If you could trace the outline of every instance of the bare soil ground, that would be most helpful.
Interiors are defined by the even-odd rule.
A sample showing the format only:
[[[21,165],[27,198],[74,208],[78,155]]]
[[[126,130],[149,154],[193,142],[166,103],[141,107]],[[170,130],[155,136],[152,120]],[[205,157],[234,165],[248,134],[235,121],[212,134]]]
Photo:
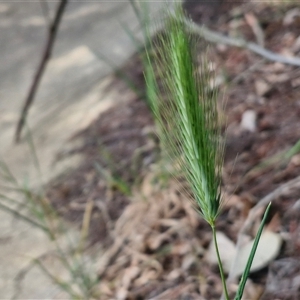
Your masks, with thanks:
[[[222,290],[217,267],[209,264],[205,257],[211,238],[209,228],[194,211],[184,195],[179,191],[176,182],[166,176],[159,165],[159,147],[155,137],[152,116],[143,98],[137,96],[128,104],[122,104],[100,115],[98,119],[71,139],[84,138],[84,145],[68,154],[81,153],[86,157],[85,162],[77,169],[49,184],[48,196],[58,212],[68,220],[80,225],[88,202],[94,202],[89,227],[89,243],[102,242],[108,250],[99,271],[101,299],[219,299]],[[225,195],[230,195],[217,224],[218,230],[224,232],[234,243],[250,208],[279,186],[300,175],[300,155],[298,150],[288,156],[282,156],[298,142],[300,135],[300,72],[298,68],[263,59],[247,50],[212,44],[210,53],[217,75],[221,80],[220,88],[225,88],[227,131],[226,153],[223,179]],[[249,41],[257,42],[260,38],[255,28],[256,20],[263,33],[264,46],[274,52],[297,56],[300,52],[300,6],[295,3],[288,6],[259,3],[224,3],[219,6],[207,6],[190,2],[185,5],[195,22],[204,23],[224,34],[241,36]],[[299,285],[300,268],[296,262],[300,255],[300,209],[291,209],[298,199],[298,191],[292,190],[274,200],[269,220],[273,230],[285,236],[285,241],[275,262],[251,275],[244,299],[277,299],[300,299]],[[142,66],[138,53],[121,69],[143,92],[144,86]],[[118,88],[118,77],[110,88]],[[273,158],[270,163],[265,163],[268,158]],[[277,270],[286,270],[283,275]]]

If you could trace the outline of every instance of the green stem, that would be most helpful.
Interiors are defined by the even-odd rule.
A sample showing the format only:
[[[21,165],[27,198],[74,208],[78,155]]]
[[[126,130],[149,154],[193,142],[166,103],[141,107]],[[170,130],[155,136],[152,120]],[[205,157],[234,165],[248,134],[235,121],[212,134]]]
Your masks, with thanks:
[[[223,293],[225,294],[225,298],[226,300],[230,300],[229,297],[226,284],[226,279],[225,277],[223,268],[219,251],[216,235],[216,229],[214,224],[212,225],[211,225],[215,247],[216,252],[217,256],[220,273],[223,287]]]

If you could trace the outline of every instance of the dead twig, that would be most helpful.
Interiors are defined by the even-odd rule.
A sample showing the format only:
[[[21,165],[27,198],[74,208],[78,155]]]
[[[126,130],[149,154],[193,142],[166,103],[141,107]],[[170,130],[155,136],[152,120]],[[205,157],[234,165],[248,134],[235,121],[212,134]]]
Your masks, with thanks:
[[[240,230],[238,234],[237,243],[237,247],[236,245],[237,250],[236,252],[237,254],[229,272],[227,281],[231,283],[231,282],[235,282],[236,278],[234,270],[236,266],[237,260],[243,241],[243,237],[249,232],[258,216],[260,215],[264,207],[268,205],[270,202],[275,201],[281,196],[291,194],[292,190],[300,188],[300,175],[294,179],[282,185],[266,196],[257,203],[250,211],[244,224]]]
[[[264,39],[265,41],[264,33],[257,19],[254,14],[250,13],[246,13],[245,16],[246,21],[251,28],[256,38],[257,42],[259,46],[264,47]]]
[[[40,63],[37,69],[31,85],[20,116],[17,126],[15,136],[15,141],[19,143],[22,129],[24,125],[29,109],[32,104],[39,85],[47,64],[51,56],[52,51],[53,47],[56,37],[59,26],[60,23],[67,4],[68,0],[61,0],[59,4],[54,18],[52,23],[50,24],[48,33],[48,37]]]
[[[91,221],[92,213],[94,206],[94,202],[93,200],[89,200],[87,202],[86,201],[85,210],[83,218],[81,232],[81,236],[79,244],[78,249],[77,248],[78,253],[82,253],[84,249],[86,240],[88,236],[89,232],[90,225]]]
[[[273,52],[262,47],[257,44],[250,42],[244,40],[240,38],[234,38],[226,36],[209,29],[203,25],[200,26],[185,17],[184,22],[191,32],[193,32],[199,35],[206,40],[210,42],[223,44],[247,49],[271,61],[273,61],[300,67],[300,58],[296,57],[289,57],[280,55]]]

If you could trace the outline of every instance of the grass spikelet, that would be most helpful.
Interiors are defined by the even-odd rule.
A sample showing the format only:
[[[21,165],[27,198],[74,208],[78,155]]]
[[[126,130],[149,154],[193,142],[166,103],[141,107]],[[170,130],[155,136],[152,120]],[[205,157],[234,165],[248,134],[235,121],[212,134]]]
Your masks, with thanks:
[[[163,148],[173,160],[174,164],[179,161],[180,168],[191,188],[200,213],[212,227],[220,211],[221,201],[220,187],[221,181],[221,171],[223,160],[223,144],[220,134],[220,127],[217,106],[217,96],[216,89],[211,89],[210,84],[211,77],[208,68],[208,61],[204,58],[201,62],[199,71],[195,63],[195,40],[187,31],[182,21],[183,10],[179,8],[168,18],[165,29],[165,33],[159,38],[157,44],[158,52],[154,59],[148,54],[149,64],[145,72],[149,100],[159,128],[159,135]]]
[[[230,300],[226,284],[226,281],[217,241],[215,224],[221,208],[221,172],[223,163],[224,145],[224,140],[221,135],[221,129],[217,106],[217,95],[216,88],[211,87],[211,78],[206,54],[200,63],[200,70],[196,68],[195,57],[195,42],[193,38],[188,32],[183,22],[184,16],[183,11],[180,6],[175,13],[167,12],[169,17],[166,24],[165,31],[158,40],[156,47],[152,44],[152,52],[146,51],[147,62],[145,68],[145,76],[147,84],[148,101],[154,114],[163,151],[171,158],[175,169],[179,175],[184,175],[191,188],[198,210],[203,217],[211,226],[223,289],[223,295],[226,300]],[[270,207],[269,204],[262,221],[236,294],[235,300],[241,300],[246,282],[248,277],[255,253]],[[157,54],[153,55],[156,50]]]

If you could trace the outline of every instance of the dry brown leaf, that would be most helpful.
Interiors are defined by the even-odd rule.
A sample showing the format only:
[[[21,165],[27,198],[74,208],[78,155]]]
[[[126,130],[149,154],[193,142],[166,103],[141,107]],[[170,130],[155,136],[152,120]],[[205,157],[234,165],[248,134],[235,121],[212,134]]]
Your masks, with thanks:
[[[246,283],[243,295],[242,300],[250,300],[248,299],[255,300],[259,300],[263,292],[263,287],[260,285],[253,283],[253,281],[249,279],[248,279]]]
[[[243,206],[243,203],[240,196],[233,194],[234,195],[229,195],[224,193],[224,196],[223,209],[230,209],[232,207],[239,207],[241,210]]]
[[[124,287],[119,287],[116,292],[116,300],[125,300],[127,297],[129,293],[129,291]]]
[[[114,295],[113,294],[111,282],[109,282],[105,280],[101,280],[99,285],[99,289],[104,297],[105,296],[106,296],[110,298]]]
[[[183,242],[179,243],[173,244],[171,252],[172,255],[184,255],[190,252],[191,252],[192,248],[191,244],[187,242]]]
[[[130,287],[133,282],[134,278],[135,280],[139,274],[140,274],[141,270],[138,266],[132,266],[129,268],[125,269],[124,276],[123,274],[122,283],[121,281],[122,286],[126,288],[127,290]]]
[[[147,246],[152,250],[157,250],[164,242],[173,240],[172,239],[172,234],[177,233],[180,227],[172,227],[167,230],[167,231],[163,233],[158,235],[154,233],[148,238],[147,242]]]
[[[179,268],[172,270],[167,276],[167,280],[174,281],[181,277],[183,274],[183,272],[181,268]]]
[[[258,44],[262,47],[264,47],[264,33],[260,25],[258,20],[254,14],[250,12],[248,13],[246,13],[245,16],[246,21],[251,28],[253,32],[254,33]]]
[[[181,268],[185,271],[189,271],[193,268],[196,267],[198,261],[197,257],[194,256],[196,255],[191,254],[187,254],[189,255],[184,256],[181,266]]]
[[[157,300],[176,299],[180,299],[184,298],[185,293],[189,296],[191,291],[196,290],[195,284],[191,283],[182,283],[184,284],[176,285],[176,286],[171,288],[157,296],[150,299],[151,300]],[[196,300],[200,300],[204,299],[200,296],[198,294]]]
[[[294,8],[290,10],[289,10],[286,14],[283,20],[283,24],[286,26],[288,26],[292,24],[297,17],[300,18],[300,9],[298,8]]]
[[[259,79],[255,81],[255,86],[256,94],[260,96],[265,96],[272,88],[272,86],[262,79]]]
[[[265,76],[265,77],[268,81],[269,82],[273,84],[278,83],[282,83],[290,80],[290,76],[288,74],[284,73],[280,74],[270,74]]]
[[[281,225],[281,221],[280,214],[277,212],[272,218],[270,222],[265,226],[265,229],[266,231],[277,232],[279,231]]]
[[[294,88],[298,88],[300,85],[300,78],[296,78],[292,80],[291,83],[292,87]]]
[[[168,283],[178,280],[192,268],[198,268],[198,255],[204,252],[200,241],[194,234],[195,230],[199,227],[201,220],[193,208],[191,202],[183,195],[177,192],[177,183],[170,182],[170,187],[165,190],[156,190],[148,191],[151,195],[151,201],[149,201],[139,194],[134,195],[132,203],[128,205],[121,216],[117,221],[112,236],[116,237],[115,243],[111,248],[112,257],[108,255],[106,263],[103,263],[102,272],[107,279],[114,280],[114,286],[112,289],[113,299],[124,299],[132,297],[137,293],[150,293],[149,289],[152,283],[159,281],[165,282],[166,278]],[[164,255],[168,255],[171,260],[168,264],[176,271],[165,274],[163,267]],[[170,245],[170,251],[166,254],[162,251],[162,245]],[[149,250],[155,254],[153,255],[146,254]],[[156,253],[160,253],[159,254],[156,261]]]
[[[295,258],[285,258],[276,261],[271,264],[269,270],[265,292],[261,299],[262,300],[277,299],[300,299],[300,264],[299,259]]]
[[[141,276],[137,278],[134,282],[134,285],[137,287],[142,286],[149,282],[149,281],[156,280],[159,276],[160,275],[156,270],[150,269],[146,269],[141,275]]]

